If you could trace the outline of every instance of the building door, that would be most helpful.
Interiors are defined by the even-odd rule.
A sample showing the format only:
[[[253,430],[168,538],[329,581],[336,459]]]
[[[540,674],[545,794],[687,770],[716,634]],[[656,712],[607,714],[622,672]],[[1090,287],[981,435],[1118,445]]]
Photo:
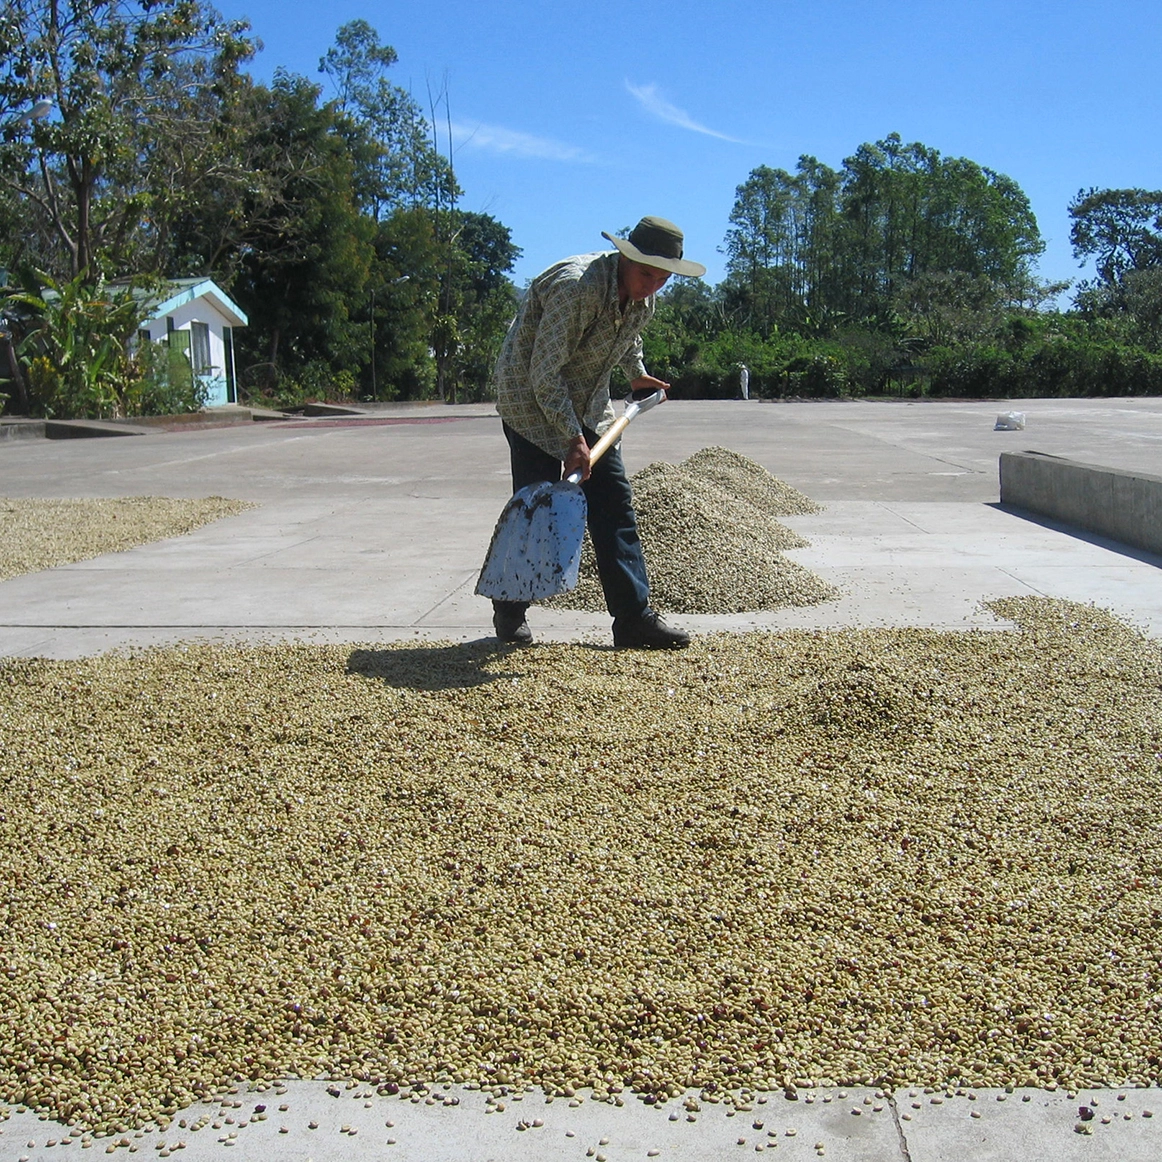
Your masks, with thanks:
[[[224,359],[227,390],[227,403],[238,403],[234,361],[233,338],[233,328],[224,326],[223,331]]]
[[[228,402],[228,388],[223,368],[215,368],[212,363],[210,340],[210,328],[208,323],[193,321],[190,326],[191,336],[190,358],[194,373],[205,392],[205,401],[207,406],[220,406]]]

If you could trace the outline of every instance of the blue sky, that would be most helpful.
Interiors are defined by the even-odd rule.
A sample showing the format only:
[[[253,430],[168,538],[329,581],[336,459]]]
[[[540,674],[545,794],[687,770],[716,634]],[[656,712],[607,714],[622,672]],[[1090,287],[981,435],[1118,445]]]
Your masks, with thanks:
[[[225,17],[247,18],[264,46],[251,71],[265,81],[280,66],[322,81],[317,63],[344,21],[365,18],[399,54],[392,78],[427,106],[429,92],[448,92],[462,208],[491,214],[509,227],[524,253],[513,274],[522,283],[562,256],[606,247],[600,231],[615,231],[649,213],[671,218],[686,231],[686,255],[706,264],[711,283],[724,277],[724,241],[735,190],[759,164],[792,169],[804,152],[835,168],[861,144],[893,133],[1010,175],[1028,195],[1047,246],[1039,268],[1043,279],[1076,279],[1081,273],[1070,249],[1067,203],[1083,186],[1162,188],[1162,4],[1155,0],[1023,0],[964,2],[817,0],[584,0],[414,0],[409,4],[304,3],[300,0],[217,0]]]

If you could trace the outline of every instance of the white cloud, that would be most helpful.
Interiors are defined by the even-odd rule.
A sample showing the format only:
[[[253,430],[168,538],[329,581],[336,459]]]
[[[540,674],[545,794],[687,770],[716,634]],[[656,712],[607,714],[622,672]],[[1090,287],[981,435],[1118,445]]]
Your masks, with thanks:
[[[649,114],[664,122],[695,132],[738,144],[746,144],[739,139],[709,128],[694,120],[686,111],[671,103],[662,96],[656,84],[635,85],[626,80],[626,87],[631,94]]]
[[[584,164],[592,163],[597,159],[581,148],[557,141],[497,126],[480,123],[473,126],[455,123],[452,128],[452,134],[456,149],[466,148],[475,149],[512,157]]]

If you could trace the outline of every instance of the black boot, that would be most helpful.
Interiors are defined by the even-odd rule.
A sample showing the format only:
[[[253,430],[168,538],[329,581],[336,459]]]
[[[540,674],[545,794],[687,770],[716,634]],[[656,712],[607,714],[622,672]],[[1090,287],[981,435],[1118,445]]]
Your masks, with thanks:
[[[683,630],[667,625],[655,610],[648,608],[636,618],[614,618],[613,633],[615,649],[685,649],[690,643],[690,636]]]
[[[533,639],[532,634],[526,620],[527,605],[519,602],[494,601],[493,622],[497,637],[501,642],[522,645],[532,644]]]

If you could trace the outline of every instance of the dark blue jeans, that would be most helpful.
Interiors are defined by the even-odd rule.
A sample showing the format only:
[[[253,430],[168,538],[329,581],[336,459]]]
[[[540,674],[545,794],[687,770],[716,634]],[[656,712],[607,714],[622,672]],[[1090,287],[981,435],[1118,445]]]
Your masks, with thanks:
[[[641,615],[648,606],[649,584],[632,501],[631,485],[625,472],[619,447],[613,446],[592,467],[590,479],[581,485],[587,501],[587,524],[608,609],[612,617],[633,619]],[[504,432],[509,444],[514,493],[529,485],[543,481],[556,482],[562,478],[563,463],[530,442],[505,424]],[[585,428],[585,440],[592,446],[598,439],[597,433]],[[510,609],[523,607],[516,603],[496,603]]]

